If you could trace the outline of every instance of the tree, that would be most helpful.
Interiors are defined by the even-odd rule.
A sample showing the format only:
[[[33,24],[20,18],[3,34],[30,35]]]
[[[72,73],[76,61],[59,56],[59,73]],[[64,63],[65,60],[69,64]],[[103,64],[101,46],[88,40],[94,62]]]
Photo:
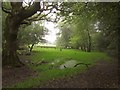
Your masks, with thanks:
[[[45,39],[42,38],[46,35],[44,34],[47,34],[48,30],[41,24],[43,23],[36,21],[38,22],[34,22],[30,25],[24,28],[25,27],[21,27],[19,32],[18,35],[18,40],[19,44],[18,42],[19,46],[23,45],[21,46],[27,45],[29,49],[29,52],[31,52],[34,46],[34,44],[36,44],[40,42],[43,43],[41,42],[45,42]]]
[[[60,14],[63,18],[63,22],[64,21],[67,23],[71,22],[73,24],[77,26],[73,29],[74,33],[72,37],[71,38],[71,42],[73,45],[77,45],[77,47],[82,46],[87,48],[87,51],[91,51],[93,45],[94,44],[96,43],[97,45],[102,47],[102,45],[100,45],[104,42],[101,42],[103,39],[106,43],[103,45],[104,51],[109,50],[113,51],[112,50],[116,53],[117,53],[118,45],[118,39],[119,19],[120,17],[119,13],[120,7],[120,3],[111,2],[109,3],[104,3],[106,2],[100,3],[80,3],[78,2],[70,3],[64,2],[66,3],[62,3],[61,6],[62,9],[65,9],[65,12],[60,12]],[[99,38],[100,41],[92,43],[95,41],[95,38]],[[97,26],[97,30],[96,29],[95,30],[96,26],[94,26],[95,25],[99,22],[99,25]],[[95,35],[95,34],[99,34],[100,35]],[[102,33],[99,33],[100,32]],[[98,37],[95,37],[96,36]]]
[[[119,26],[119,22],[120,14],[119,16],[120,7],[120,3],[115,2],[111,2],[107,3],[104,2],[100,3],[96,3],[95,6],[96,7],[95,10],[98,11],[96,15],[96,21],[100,22],[99,23],[98,30],[100,31],[99,36],[98,34],[96,38],[100,41],[96,42],[99,47],[99,49],[102,49],[103,48],[102,52],[103,51],[107,51],[107,52],[112,54],[110,55],[118,55],[118,29],[120,28]]]
[[[2,10],[8,14],[5,21],[5,25],[4,36],[5,41],[2,53],[3,60],[2,62],[4,67],[4,65],[19,66],[23,65],[19,59],[16,52],[17,48],[17,38],[19,30],[18,28],[19,28],[21,24],[28,24],[33,21],[47,19],[46,16],[50,13],[51,13],[56,4],[56,3],[34,2],[33,3],[29,2],[27,6],[23,6],[23,2],[9,2],[10,6],[10,8],[5,7],[5,3],[7,2],[2,2]],[[43,11],[48,11],[48,13],[47,14]],[[44,4],[39,4],[42,3]]]
[[[79,3],[75,2],[76,3],[64,3],[60,6],[63,8],[63,7],[68,11],[64,12],[62,12],[59,14],[65,18],[62,20],[66,22],[64,23],[71,23],[72,30],[73,34],[71,36],[70,42],[72,46],[73,47],[78,49],[81,48],[82,50],[90,52],[92,48],[92,37],[91,37],[94,31],[93,30],[93,25],[95,22],[93,15],[94,17],[96,13],[90,8],[94,8],[93,7],[94,4]]]
[[[71,28],[69,24],[59,23],[59,26],[58,26],[60,30],[60,33],[59,31],[58,36],[57,45],[62,47],[65,48],[69,47],[70,45],[69,46],[69,41],[71,34],[71,29],[69,28]]]

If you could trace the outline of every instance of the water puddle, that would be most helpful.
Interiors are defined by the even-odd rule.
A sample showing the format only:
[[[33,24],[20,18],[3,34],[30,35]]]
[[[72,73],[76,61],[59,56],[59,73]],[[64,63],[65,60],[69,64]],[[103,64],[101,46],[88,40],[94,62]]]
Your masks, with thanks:
[[[53,65],[54,65],[60,62],[60,60],[56,60],[51,63]]]
[[[61,69],[68,68],[73,68],[78,62],[75,60],[72,60],[68,61],[61,65],[60,66],[59,68]]]

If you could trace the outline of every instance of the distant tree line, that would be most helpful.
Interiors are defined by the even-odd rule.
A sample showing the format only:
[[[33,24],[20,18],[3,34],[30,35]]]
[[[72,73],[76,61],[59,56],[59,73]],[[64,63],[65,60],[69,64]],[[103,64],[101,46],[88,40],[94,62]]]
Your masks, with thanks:
[[[58,35],[57,45],[62,47],[65,48],[69,47],[67,48],[81,49],[81,50],[89,52],[93,50],[101,51],[105,51],[112,55],[117,55],[118,53],[118,31],[120,27],[119,25],[120,13],[119,15],[120,7],[120,3],[112,2],[107,2],[109,3],[104,2],[98,3],[83,3],[77,2],[71,3],[65,2],[61,4],[61,8],[67,11],[63,12],[60,12],[59,14],[62,18],[62,22],[59,22],[58,28],[59,26],[60,32],[56,35]]]
[[[46,42],[42,37],[44,36],[47,31],[41,23],[43,23],[40,21],[45,20],[55,22],[59,20],[58,24],[59,23],[58,27],[60,28],[60,32],[56,35],[58,35],[57,44],[60,48],[69,48],[80,49],[84,51],[90,52],[93,50],[106,51],[112,54],[118,55],[117,54],[118,46],[118,31],[120,27],[119,24],[120,14],[119,16],[120,8],[120,3],[114,2],[107,2],[109,3],[102,2],[100,3],[96,2],[90,3],[86,2],[50,2],[52,3],[42,1],[36,2],[31,1],[25,4],[28,4],[26,5],[22,4],[26,2],[27,1],[23,0],[23,2],[3,2],[1,3],[2,13],[2,43],[2,56],[3,62],[2,60],[3,65],[19,66],[23,65],[19,58],[17,54],[17,50],[19,46],[23,45],[27,45],[29,47],[29,51],[31,51],[34,45],[35,44],[39,42]],[[54,14],[52,13],[56,13],[56,17],[54,21],[50,14]],[[39,21],[39,23],[35,22]]]

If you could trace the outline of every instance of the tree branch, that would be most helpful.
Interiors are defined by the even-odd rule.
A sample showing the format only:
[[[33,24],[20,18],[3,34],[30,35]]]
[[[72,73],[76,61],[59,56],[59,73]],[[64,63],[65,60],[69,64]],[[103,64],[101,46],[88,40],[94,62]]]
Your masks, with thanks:
[[[42,12],[36,16],[32,18],[29,18],[26,20],[30,21],[34,21],[43,20],[47,19],[45,17],[47,16],[52,12],[53,8],[54,7],[50,8],[48,13],[41,16],[39,16]]]
[[[41,15],[42,12],[38,13],[40,14],[36,14],[26,19],[29,20],[27,21],[33,20],[37,18]]]
[[[40,10],[40,2],[34,2],[34,4],[29,7],[31,8],[25,9],[20,13],[19,12],[19,16],[21,17],[21,20],[23,20],[27,18],[32,16],[33,15],[38,11]]]
[[[23,24],[30,25],[31,23],[32,22],[28,21],[25,20],[20,23]]]
[[[19,15],[21,16],[19,17],[22,17],[22,19],[28,21],[29,22],[41,20],[46,20],[52,22],[57,22],[57,19],[53,20],[52,20],[48,18],[46,18],[52,11],[56,6],[57,5],[53,3],[49,5],[47,3],[47,6],[44,6],[45,4],[44,2],[43,5],[44,3],[43,7],[44,8],[41,8],[40,3],[41,2],[35,2],[32,6],[27,9],[21,12],[23,13]],[[46,14],[42,14],[44,15],[41,14],[45,11],[50,11]],[[41,12],[37,14],[36,12],[39,11]],[[36,14],[35,15],[35,13],[36,13]],[[23,23],[24,25],[24,22]],[[26,23],[26,22],[25,21],[25,23]]]
[[[43,15],[40,17],[38,17],[38,19],[42,19],[42,18],[47,16],[51,13],[53,8],[52,7],[48,13]]]
[[[9,10],[2,6],[2,12],[3,10],[6,14],[7,13],[11,14],[11,10]]]
[[[45,2],[43,2],[43,6],[39,11],[41,12],[38,14],[36,14],[26,20],[34,20],[40,18],[45,17],[50,13],[51,13],[52,10],[54,6],[53,3],[51,5],[47,5],[45,9]],[[41,15],[43,11],[51,11],[49,13],[45,15]],[[49,8],[50,7],[52,8]]]

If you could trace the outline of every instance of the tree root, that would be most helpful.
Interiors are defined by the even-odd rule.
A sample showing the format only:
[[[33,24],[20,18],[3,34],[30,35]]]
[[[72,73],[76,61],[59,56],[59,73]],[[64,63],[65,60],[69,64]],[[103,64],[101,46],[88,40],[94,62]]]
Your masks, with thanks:
[[[81,65],[85,65],[88,69],[88,65],[92,65],[91,64],[79,63],[78,63],[73,67],[78,67],[76,66],[83,64]]]

